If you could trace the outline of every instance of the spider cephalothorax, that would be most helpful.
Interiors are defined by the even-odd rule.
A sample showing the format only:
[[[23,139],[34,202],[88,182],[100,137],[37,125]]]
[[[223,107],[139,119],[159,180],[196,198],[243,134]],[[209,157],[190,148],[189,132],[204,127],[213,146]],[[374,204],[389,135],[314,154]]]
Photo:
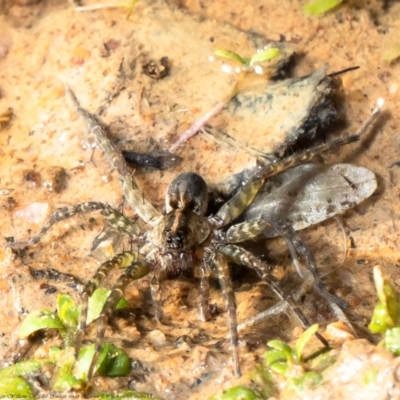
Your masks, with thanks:
[[[210,228],[204,217],[207,206],[207,186],[204,180],[198,175],[194,173],[183,173],[176,177],[169,186],[166,198],[166,214],[159,218],[153,230],[148,233],[148,239],[154,246],[158,248],[161,268],[165,269],[168,274],[176,275],[185,270],[192,268],[193,258],[193,251],[208,238],[210,232]]]
[[[303,326],[308,326],[308,321],[290,295],[283,291],[271,275],[269,266],[238,244],[254,238],[268,229],[273,229],[289,243],[292,255],[303,259],[314,281],[315,290],[331,304],[345,308],[347,304],[327,291],[318,275],[314,258],[310,249],[300,239],[291,227],[284,226],[278,221],[264,215],[261,206],[251,220],[236,223],[237,219],[251,206],[257,194],[267,179],[287,169],[308,161],[317,154],[358,140],[368,124],[363,125],[358,134],[315,147],[277,162],[268,164],[257,170],[238,191],[213,216],[206,216],[208,188],[203,178],[194,173],[185,173],[176,177],[170,185],[166,197],[165,214],[161,214],[142,195],[121,154],[117,152],[101,127],[93,116],[80,107],[73,93],[69,91],[78,113],[83,116],[92,134],[96,137],[98,145],[105,153],[113,168],[119,173],[125,197],[140,219],[149,226],[143,245],[138,253],[125,252],[102,264],[83,292],[84,306],[81,315],[80,327],[83,332],[86,325],[87,299],[106,277],[111,269],[120,264],[127,268],[114,287],[98,319],[103,326],[98,330],[95,356],[89,374],[90,379],[105,333],[104,325],[129,283],[151,273],[151,291],[157,320],[162,320],[161,282],[165,276],[175,276],[194,269],[195,263],[199,261],[200,279],[200,318],[206,320],[212,316],[212,309],[209,304],[209,277],[214,274],[218,276],[228,315],[228,323],[231,341],[235,374],[240,375],[236,313],[236,303],[231,283],[228,262],[232,262],[255,270],[277,295],[288,303]],[[107,204],[95,201],[57,209],[49,220],[36,235],[25,242],[10,244],[14,248],[23,247],[37,243],[53,224],[77,214],[100,211],[112,228],[135,239],[140,237],[137,224]],[[378,113],[379,108],[368,119],[369,124]],[[317,333],[318,338],[326,346],[326,340]]]

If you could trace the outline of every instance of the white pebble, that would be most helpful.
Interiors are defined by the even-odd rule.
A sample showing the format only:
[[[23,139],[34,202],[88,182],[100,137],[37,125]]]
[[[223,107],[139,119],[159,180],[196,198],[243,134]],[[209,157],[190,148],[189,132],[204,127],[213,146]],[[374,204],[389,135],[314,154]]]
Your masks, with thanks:
[[[49,207],[49,203],[33,203],[26,207],[16,212],[15,215],[18,218],[25,219],[28,223],[38,224],[43,222],[47,215]]]

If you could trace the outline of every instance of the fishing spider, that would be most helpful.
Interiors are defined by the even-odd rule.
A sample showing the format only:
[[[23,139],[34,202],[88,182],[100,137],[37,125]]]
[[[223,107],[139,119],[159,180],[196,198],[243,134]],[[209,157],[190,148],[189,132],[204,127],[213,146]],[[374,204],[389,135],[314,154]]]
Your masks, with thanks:
[[[330,303],[346,308],[346,303],[326,290],[317,272],[315,260],[309,247],[303,243],[292,229],[282,230],[279,221],[268,221],[262,215],[256,219],[239,223],[233,223],[252,203],[258,191],[268,178],[296,165],[307,162],[316,155],[359,140],[360,136],[378,113],[380,109],[376,108],[357,134],[309,149],[258,169],[236,194],[229,199],[214,215],[206,216],[208,189],[203,178],[192,172],[180,174],[170,184],[166,196],[165,213],[161,214],[154,206],[143,197],[121,154],[115,149],[95,117],[82,108],[71,90],[67,89],[77,111],[86,121],[89,131],[95,136],[98,146],[102,149],[112,166],[119,174],[125,198],[142,221],[149,225],[150,229],[141,237],[136,223],[109,205],[97,201],[85,202],[77,205],[57,209],[37,234],[26,242],[12,243],[10,247],[21,248],[38,243],[43,235],[56,223],[78,214],[100,211],[112,228],[137,240],[145,239],[139,253],[125,252],[102,264],[83,290],[83,308],[80,321],[80,330],[85,331],[88,298],[107,276],[111,269],[120,266],[127,267],[115,285],[98,319],[99,325],[96,342],[96,351],[88,376],[91,380],[105,333],[105,327],[108,319],[129,283],[151,273],[151,295],[154,303],[156,320],[161,321],[162,317],[160,282],[166,274],[176,276],[187,270],[193,270],[195,262],[200,261],[200,316],[203,321],[211,318],[213,311],[209,304],[209,279],[214,273],[218,276],[228,316],[228,324],[233,357],[234,371],[237,376],[241,375],[238,348],[238,336],[235,298],[232,287],[228,262],[232,262],[255,270],[280,299],[285,300],[304,327],[310,326],[308,321],[291,296],[280,288],[272,276],[270,267],[238,244],[257,237],[266,227],[276,229],[305,261],[313,277],[315,290]],[[327,341],[317,333],[319,340],[327,347]]]

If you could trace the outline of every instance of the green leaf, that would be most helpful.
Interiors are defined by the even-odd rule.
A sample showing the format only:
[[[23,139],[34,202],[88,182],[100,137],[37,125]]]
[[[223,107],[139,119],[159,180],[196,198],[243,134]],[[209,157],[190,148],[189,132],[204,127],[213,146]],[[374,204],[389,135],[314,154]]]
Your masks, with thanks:
[[[297,361],[301,362],[302,360],[302,353],[305,346],[316,332],[317,332],[319,328],[318,324],[314,324],[304,331],[297,341],[295,347],[295,357]]]
[[[271,349],[273,350],[268,350],[264,355],[267,366],[270,366],[277,362],[286,362],[287,360],[287,358],[285,352],[275,349]]]
[[[18,377],[2,377],[0,380],[0,398],[34,398],[34,394],[30,386],[26,380],[22,378]]]
[[[95,370],[97,370],[97,373],[104,376],[116,377],[121,376],[125,376],[129,374],[131,370],[131,366],[129,358],[127,354],[121,349],[112,344],[107,343],[103,345]]]
[[[223,392],[222,394],[214,396],[211,400],[261,400],[263,399],[252,390],[244,386],[238,386],[229,389]]]
[[[107,299],[111,292],[111,290],[106,289],[99,286],[88,300],[88,309],[86,323],[88,325],[99,317],[103,309],[105,303]]]
[[[371,322],[368,326],[369,330],[373,333],[385,333],[385,331],[399,325],[400,319],[400,311],[399,300],[397,294],[391,285],[386,280],[383,276],[379,266],[375,266],[373,272],[376,289],[378,297],[378,303],[374,310]]]
[[[289,375],[290,368],[289,367],[288,362],[275,362],[274,364],[270,365],[270,369],[275,372],[286,377],[290,376]]]
[[[384,304],[380,304],[378,303],[374,310],[372,318],[370,324],[368,325],[368,329],[373,333],[385,333],[385,331],[389,329],[393,326],[393,322],[389,316],[387,312],[387,308]]]
[[[83,381],[87,381],[88,374],[95,351],[95,344],[82,347],[79,351],[79,354],[77,360],[73,369],[73,375],[78,379]]]
[[[98,287],[94,292],[88,301],[88,310],[86,323],[88,325],[99,317],[110,294],[112,291],[102,287]],[[120,309],[127,308],[128,304],[125,298],[121,298],[117,304],[116,309]]]
[[[250,61],[249,59],[245,58],[243,58],[238,54],[232,51],[221,49],[219,49],[215,51],[214,54],[219,57],[224,58],[235,61],[241,64],[242,65],[249,65]]]
[[[321,375],[313,371],[311,371],[304,373],[301,377],[297,378],[292,378],[292,384],[296,391],[301,391],[299,392],[305,391],[305,390],[314,388],[321,383],[323,379]]]
[[[276,392],[274,385],[274,381],[272,376],[270,370],[262,365],[258,365],[253,371],[249,371],[248,375],[249,379],[252,383],[252,387],[256,389],[258,393],[262,394],[262,397],[268,399],[273,396]],[[274,349],[270,351],[275,351]]]
[[[58,315],[63,324],[68,328],[75,329],[77,328],[79,316],[79,311],[73,299],[69,295],[65,294],[59,294],[57,298],[57,305]]]
[[[57,358],[57,366],[58,368],[54,379],[52,389],[55,391],[60,391],[79,390],[83,388],[83,382],[75,377],[72,373],[73,368],[75,363],[75,350],[73,347],[69,347],[64,349]]]
[[[260,63],[269,61],[278,56],[280,52],[278,48],[269,48],[265,50],[260,52],[255,53],[252,57],[249,63],[252,67],[255,63]]]
[[[397,356],[399,356],[400,354],[400,327],[395,327],[385,332],[384,343],[385,347],[390,351]]]
[[[117,377],[118,376],[125,376],[129,374],[131,370],[131,364],[128,356],[124,351],[112,344],[105,343],[102,347],[93,372],[103,376]],[[87,377],[95,352],[95,346],[93,343],[92,345],[86,346],[80,349],[77,361],[74,368],[73,373],[75,377],[86,382]]]
[[[283,352],[285,356],[287,361],[292,362],[294,353],[291,347],[284,342],[279,340],[272,340],[268,342],[267,345],[277,350],[279,350]]]
[[[320,373],[324,371],[330,366],[335,363],[338,357],[338,353],[329,349],[325,349],[327,350],[321,352],[316,356],[311,358],[307,358],[307,368],[316,372]]]
[[[10,366],[0,370],[0,379],[5,378],[15,377],[28,374],[36,371],[40,369],[44,365],[52,362],[48,360],[28,360],[26,361],[22,361]]]
[[[302,10],[306,13],[315,16],[317,16],[329,11],[341,3],[342,3],[342,0],[317,0],[312,3],[309,3],[304,6],[303,6]]]
[[[66,334],[66,330],[59,317],[54,313],[47,310],[43,310],[40,312],[36,311],[28,315],[23,321],[20,328],[19,335],[20,339],[26,338],[33,333],[39,330],[44,329],[58,329],[61,335],[63,336]]]

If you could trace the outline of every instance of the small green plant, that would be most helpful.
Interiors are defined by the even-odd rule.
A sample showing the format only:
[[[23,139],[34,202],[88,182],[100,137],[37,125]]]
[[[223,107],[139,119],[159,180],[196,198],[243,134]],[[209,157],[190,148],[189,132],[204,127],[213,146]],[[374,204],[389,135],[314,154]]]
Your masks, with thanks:
[[[20,362],[0,370],[0,397],[5,396],[27,398],[35,398],[34,393],[28,382],[24,377],[41,369],[45,366],[50,367],[53,372],[50,389],[55,392],[73,390],[84,390],[87,385],[87,377],[95,351],[95,345],[93,344],[81,348],[77,357],[75,351],[80,313],[76,304],[70,296],[65,294],[60,294],[57,298],[57,311],[53,312],[45,309],[30,313],[21,324],[19,336],[23,339],[40,330],[46,330],[53,329],[57,330],[62,340],[62,346],[53,346],[47,352],[47,357],[39,359],[32,359]],[[102,346],[100,354],[95,366],[95,370],[98,375],[113,377],[129,375],[131,367],[129,358],[125,352],[112,344],[106,343]],[[88,323],[98,318],[110,291],[103,288],[98,288],[89,300],[88,311]],[[116,308],[126,307],[126,300],[122,299]],[[139,393],[142,397],[135,398],[155,398],[143,393]]]
[[[315,0],[314,2],[306,4],[307,5],[303,6],[302,10],[306,13],[313,16],[318,16],[323,14],[331,10],[340,4],[344,0]]]
[[[244,386],[236,386],[225,391],[221,394],[215,396],[210,400],[260,400],[264,399],[264,397],[260,397],[256,392],[251,389]]]
[[[378,303],[374,310],[372,320],[368,327],[372,333],[379,333],[383,336],[383,340],[378,344],[386,348],[396,355],[400,355],[400,300],[398,295],[394,289],[383,275],[379,266],[375,266],[373,271],[374,281],[378,298]]]
[[[326,354],[318,352],[310,356],[306,360],[303,355],[304,348],[319,328],[318,324],[314,324],[305,331],[300,337],[293,348],[283,341],[277,340],[273,340],[267,343],[272,349],[266,352],[265,357],[265,361],[270,370],[283,376],[287,379],[287,388],[299,391],[314,387],[322,381],[322,377],[320,373],[316,371],[319,362],[315,362],[318,356],[321,362],[326,366]],[[312,370],[308,363],[313,360],[313,365]]]
[[[272,48],[267,48],[261,51],[258,51],[249,58],[243,57],[238,54],[234,52],[229,50],[219,49],[214,52],[215,55],[221,58],[234,61],[241,65],[244,72],[249,72],[253,71],[257,73],[261,73],[263,72],[262,68],[260,64],[270,61],[277,57],[280,53],[278,48],[270,47]]]
[[[266,352],[264,356],[265,365],[259,365],[256,369],[249,372],[245,378],[249,382],[248,385],[237,386],[229,389],[215,396],[210,400],[261,400],[276,395],[278,391],[274,385],[273,379],[271,373],[277,373],[285,378],[286,386],[285,390],[300,392],[318,385],[322,380],[321,372],[335,361],[329,350],[318,351],[305,358],[304,351],[311,338],[318,330],[318,325],[316,324],[307,329],[300,337],[293,348],[286,343],[279,340],[272,340],[267,343],[271,349]]]
[[[267,399],[277,394],[271,375],[264,365],[259,365],[253,370],[247,373],[242,379],[249,382],[245,386],[244,384],[230,388],[214,396],[209,400],[258,400]]]

